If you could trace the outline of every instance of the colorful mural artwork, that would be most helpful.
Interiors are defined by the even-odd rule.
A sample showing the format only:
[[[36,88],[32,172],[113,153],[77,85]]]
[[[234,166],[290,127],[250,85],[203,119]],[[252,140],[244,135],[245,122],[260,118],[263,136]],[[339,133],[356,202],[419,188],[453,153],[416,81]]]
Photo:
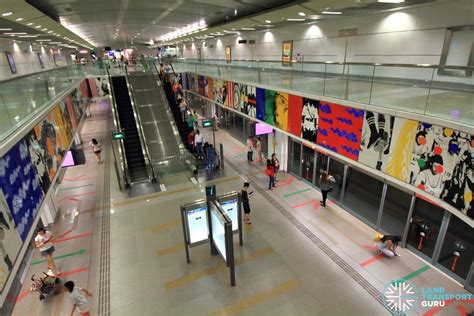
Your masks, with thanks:
[[[296,136],[301,136],[303,102],[303,98],[299,96],[289,95],[289,101],[288,120],[288,124],[287,131]]]
[[[207,77],[207,82],[205,96],[210,99],[212,100],[214,99],[213,86],[213,79],[211,77]]]
[[[319,101],[314,100],[306,98],[302,98],[302,103],[303,103],[302,107],[301,126],[301,137],[306,140],[316,143],[317,141],[318,124],[319,116]]]
[[[283,130],[287,131],[288,127],[288,121],[289,99],[289,95],[286,93],[277,92],[275,102],[276,107],[275,116],[275,122],[277,127]]]
[[[360,140],[364,115],[364,111],[331,103],[324,102],[320,102],[319,113],[319,120],[317,140],[318,145],[322,146],[330,150],[357,161],[358,160],[360,145]]]
[[[232,83],[233,87],[233,105],[236,110],[242,113],[246,114],[245,111],[244,103],[246,91],[247,86],[243,84],[237,83]]]
[[[214,80],[213,81],[213,87],[214,101],[218,103],[220,103],[226,105],[227,101],[228,91],[228,85],[227,81],[218,79]]]
[[[3,194],[0,189],[0,232],[1,230],[0,239],[0,293],[2,293],[11,271],[13,267],[14,263],[22,245],[22,241],[18,232],[15,228],[15,224],[12,216],[9,211],[8,205]]]
[[[22,240],[25,241],[29,231],[41,204],[44,194],[39,182],[37,180],[36,171],[31,161],[27,144],[25,140],[22,140],[8,151],[6,155],[0,158],[0,187],[3,192],[16,226],[16,228]]]
[[[255,87],[246,85],[246,88],[243,94],[243,112],[248,115],[252,117],[256,117],[256,89]]]
[[[419,123],[414,142],[415,142],[411,162],[409,166],[409,183],[416,187],[444,200],[472,217],[472,197],[474,185],[473,168],[472,164],[474,151],[473,142],[473,136],[465,133],[455,131],[451,129],[425,123]]]
[[[276,112],[275,114],[276,106],[276,100],[277,92],[272,90],[265,89],[265,108],[264,121],[268,124],[275,126],[276,124]]]
[[[262,121],[264,121],[265,113],[265,89],[260,88],[256,88],[256,118]]]
[[[206,96],[206,92],[207,88],[206,89],[207,81],[206,77],[202,76],[198,76],[198,93],[202,96]]]

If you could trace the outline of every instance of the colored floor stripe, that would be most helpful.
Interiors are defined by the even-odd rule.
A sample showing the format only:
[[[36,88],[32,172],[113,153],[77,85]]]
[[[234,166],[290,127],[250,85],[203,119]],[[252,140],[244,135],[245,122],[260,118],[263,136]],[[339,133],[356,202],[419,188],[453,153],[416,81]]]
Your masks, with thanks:
[[[181,219],[176,219],[165,223],[154,226],[150,228],[151,232],[155,234],[158,234],[168,229],[179,225],[180,223],[181,225]]]
[[[85,184],[87,185],[83,185],[72,187],[67,187],[59,190],[59,191],[63,191],[76,189],[84,187],[89,187],[95,185],[93,184]]]
[[[283,195],[284,197],[288,197],[296,195],[307,191],[311,190],[311,188],[307,188],[307,189],[300,190],[295,192]]]
[[[17,297],[16,302],[17,303],[24,299],[26,297],[31,293],[30,290],[28,290],[26,291]]]
[[[431,266],[427,265],[407,275],[406,276],[394,281],[402,280],[406,280],[407,281],[425,272],[430,269],[431,269]]]
[[[69,237],[57,239],[53,241],[54,244],[63,242],[67,241],[84,237],[89,236],[92,234],[89,232],[87,233],[85,233]]]
[[[81,272],[88,271],[89,269],[89,267],[83,267],[75,270],[64,272],[62,272],[60,276],[58,277],[63,278],[66,276],[76,274]]]
[[[81,177],[71,178],[65,178],[65,177],[61,180],[72,181],[72,182],[79,181],[83,181],[88,180],[95,179],[98,177],[96,176],[87,177],[83,176],[79,176]]]
[[[59,240],[61,238],[63,238],[69,234],[74,230],[71,229],[67,231],[58,236]]]
[[[378,255],[372,258],[361,263],[359,264],[363,267],[364,267],[377,261],[385,257],[383,256],[385,255],[381,254],[379,255]]]
[[[72,256],[81,255],[85,253],[86,251],[85,249],[81,249],[78,251],[74,252],[58,256],[53,256],[54,260],[57,260],[67,258]],[[33,261],[31,264],[32,266],[47,262],[47,260],[45,259],[40,259],[42,260]]]
[[[221,271],[225,271],[227,268],[225,264],[220,264],[192,273],[188,274],[183,277],[170,281],[166,282],[165,286],[167,289],[171,289],[179,287],[203,278],[217,273]],[[242,258],[235,261],[235,266],[242,264],[246,262],[251,261],[272,253],[273,251],[271,247],[267,247],[258,250]]]
[[[225,315],[235,315],[240,313],[244,310],[256,305],[274,298],[296,289],[301,286],[301,282],[295,279],[281,284],[271,289],[266,291],[260,292],[250,297],[244,299],[234,304],[228,306],[212,315],[216,316]]]
[[[74,195],[67,196],[63,198],[58,201],[59,203],[67,199],[69,199],[75,197],[87,195],[96,194],[96,191],[92,192],[88,192]]]
[[[178,252],[179,251],[184,250],[184,245],[182,244],[178,244],[176,245],[158,250],[157,253],[158,256],[163,256]]]
[[[318,206],[319,200],[313,199],[313,200],[306,202],[293,206],[291,207],[293,208],[297,208],[307,205],[312,204],[316,207]]]

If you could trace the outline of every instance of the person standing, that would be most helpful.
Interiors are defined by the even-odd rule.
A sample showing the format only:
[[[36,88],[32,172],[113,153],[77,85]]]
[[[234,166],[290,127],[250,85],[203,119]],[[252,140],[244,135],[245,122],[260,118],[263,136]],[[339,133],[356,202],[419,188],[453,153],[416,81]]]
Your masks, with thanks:
[[[247,160],[250,162],[254,161],[253,160],[253,150],[254,146],[253,141],[253,137],[251,136],[249,136],[246,143],[247,147]]]
[[[196,148],[197,158],[200,159],[200,157],[203,157],[203,146],[204,138],[202,134],[201,134],[199,130],[196,130],[196,132],[194,142]]]
[[[89,307],[89,303],[86,297],[91,297],[92,295],[88,290],[75,286],[75,283],[72,281],[67,281],[63,286],[70,292],[69,296],[73,304],[73,308],[70,314],[72,316],[77,308],[81,316],[90,316]]]
[[[45,230],[45,228],[39,228],[37,236],[35,238],[35,246],[40,250],[41,256],[46,257],[48,270],[51,270],[53,273],[60,274],[60,272],[57,268],[53,259],[53,254],[55,250],[53,243],[54,237],[51,232]]]
[[[278,182],[277,178],[277,174],[279,170],[280,166],[279,160],[278,159],[275,153],[273,153],[271,158],[273,159],[271,161],[274,168],[274,174],[275,182]]]
[[[265,173],[269,178],[269,190],[272,190],[275,185],[275,181],[274,174],[275,176],[274,168],[270,159],[267,159],[267,164],[266,168]]]
[[[198,115],[196,111],[195,112],[194,110],[193,115],[194,128],[197,130],[199,126],[198,127],[199,123],[198,125],[199,118]]]
[[[100,164],[102,163],[101,156],[101,147],[98,141],[94,138],[92,138],[91,142],[88,144],[91,146],[94,153],[96,157],[98,164]]]
[[[325,207],[327,198],[329,192],[332,191],[332,185],[336,182],[334,178],[325,171],[323,171],[320,177],[319,182],[320,187],[323,199],[320,203],[323,207]]]
[[[188,135],[188,143],[190,147],[191,147],[193,152],[195,151],[195,142],[194,144],[195,138],[195,131],[193,130],[192,129]]]
[[[185,100],[181,98],[180,98],[178,102],[179,102],[179,107],[182,117],[182,121],[185,122],[186,118],[187,105]]]
[[[263,159],[262,154],[262,142],[260,137],[257,137],[256,144],[257,158],[257,162],[262,162]]]
[[[251,185],[247,182],[245,182],[241,191],[241,197],[243,206],[244,214],[244,223],[248,225],[252,223],[251,222],[249,216],[249,215],[251,211],[249,203],[249,195],[250,197],[253,193],[253,191],[249,192],[248,193],[249,185]]]

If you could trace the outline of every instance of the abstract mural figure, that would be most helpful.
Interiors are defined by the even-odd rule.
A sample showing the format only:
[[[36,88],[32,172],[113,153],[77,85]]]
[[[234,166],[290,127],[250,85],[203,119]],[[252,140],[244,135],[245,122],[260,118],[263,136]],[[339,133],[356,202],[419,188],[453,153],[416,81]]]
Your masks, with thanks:
[[[369,132],[368,135],[363,135],[361,142],[361,152],[372,150],[376,153],[377,157],[377,161],[374,167],[378,170],[382,170],[383,159],[383,155],[389,154],[390,144],[392,137],[394,121],[394,117],[382,114],[376,114],[366,110],[365,117]],[[389,121],[389,126],[387,129],[386,123],[386,119],[390,120]],[[377,116],[377,119],[374,117]]]
[[[303,99],[302,120],[302,132],[301,137],[306,140],[313,142],[316,142],[317,138],[317,134],[319,113],[319,102],[314,100],[308,99]]]

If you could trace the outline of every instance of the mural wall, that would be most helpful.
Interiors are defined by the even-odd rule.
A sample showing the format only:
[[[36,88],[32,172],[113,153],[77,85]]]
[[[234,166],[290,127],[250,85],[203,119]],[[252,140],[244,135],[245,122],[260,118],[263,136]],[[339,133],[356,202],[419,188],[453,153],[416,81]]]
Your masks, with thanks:
[[[473,219],[473,202],[474,178],[473,171],[474,143],[473,136],[450,129],[402,118],[296,96],[281,92],[207,77],[208,86],[212,81],[212,100],[255,118],[297,136],[408,183],[433,195],[447,202]]]
[[[2,291],[16,260],[23,243],[26,242],[44,198],[48,191],[74,133],[83,115],[81,104],[84,103],[83,95],[88,93],[87,85],[83,83],[76,89],[48,113],[44,119],[38,124],[20,141],[11,148],[0,160],[0,290]]]

